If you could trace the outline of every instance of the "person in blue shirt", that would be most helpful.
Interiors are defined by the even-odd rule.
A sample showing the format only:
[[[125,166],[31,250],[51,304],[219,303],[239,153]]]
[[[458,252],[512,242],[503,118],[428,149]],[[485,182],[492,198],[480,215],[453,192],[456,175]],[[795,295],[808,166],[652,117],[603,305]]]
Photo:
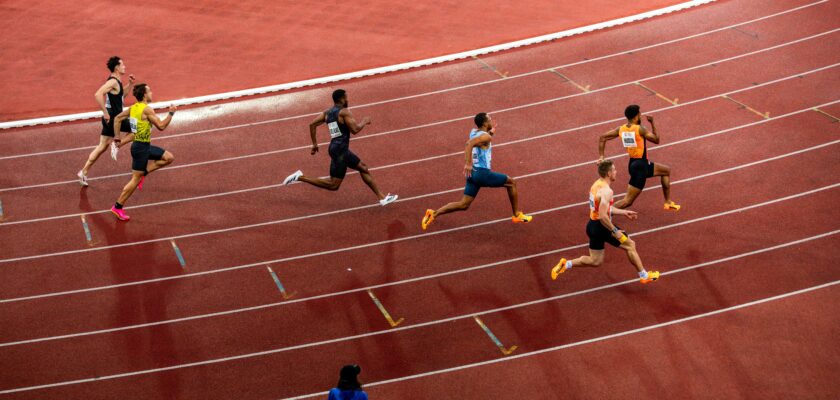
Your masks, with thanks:
[[[437,210],[427,209],[421,223],[423,231],[440,215],[458,211],[464,211],[468,209],[481,187],[506,187],[513,212],[512,222],[517,223],[527,223],[532,220],[532,216],[526,215],[519,210],[516,183],[510,176],[491,171],[492,149],[492,139],[496,132],[495,123],[488,114],[481,112],[474,117],[475,128],[470,132],[468,141],[465,150],[465,161],[464,174],[466,178],[466,185],[461,201],[449,203]]]
[[[336,388],[330,389],[328,400],[368,400],[367,394],[362,390],[361,385],[358,379],[361,369],[358,365],[345,365],[340,371],[340,377]]]

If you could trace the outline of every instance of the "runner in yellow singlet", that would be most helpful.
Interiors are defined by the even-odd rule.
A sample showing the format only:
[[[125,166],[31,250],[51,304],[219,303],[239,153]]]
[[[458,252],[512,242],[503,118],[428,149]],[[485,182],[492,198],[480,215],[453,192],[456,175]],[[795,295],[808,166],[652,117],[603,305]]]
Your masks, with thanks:
[[[127,136],[133,136],[133,141],[127,140],[120,140],[120,146],[131,141],[132,169],[132,176],[130,181],[126,184],[111,211],[117,218],[123,221],[131,220],[123,208],[125,203],[133,193],[135,189],[141,189],[146,175],[173,162],[175,158],[173,154],[159,147],[151,145],[151,129],[152,125],[163,132],[170,123],[177,107],[170,105],[167,117],[163,120],[159,119],[152,108],[147,106],[152,100],[152,90],[147,84],[137,84],[132,92],[138,102],[116,116],[114,125],[115,135],[120,136],[119,130],[120,122],[128,118],[132,133]]]
[[[614,208],[623,209],[630,207],[644,188],[647,178],[655,176],[661,177],[661,184],[665,202],[664,210],[677,211],[682,207],[672,201],[670,195],[670,167],[660,163],[655,164],[647,159],[647,140],[655,144],[660,144],[660,138],[657,132],[653,116],[645,116],[651,127],[651,131],[647,131],[641,124],[641,113],[638,105],[630,105],[625,110],[625,116],[629,122],[601,136],[599,140],[599,163],[604,160],[604,153],[606,142],[620,136],[622,143],[629,155],[630,159],[628,165],[630,179],[626,196],[614,204]]]
[[[612,223],[612,215],[624,215],[629,219],[633,220],[637,218],[637,212],[613,208],[613,192],[609,184],[615,181],[617,173],[612,160],[605,160],[598,165],[598,173],[600,177],[590,188],[589,199],[590,212],[586,230],[589,241],[589,256],[583,256],[573,260],[561,259],[551,272],[552,279],[556,280],[560,274],[571,268],[580,266],[597,267],[603,262],[604,256],[605,242],[615,247],[619,247],[627,253],[629,260],[638,271],[641,283],[646,284],[658,280],[660,273],[656,271],[646,271],[636,249],[635,242],[628,237],[621,229]]]

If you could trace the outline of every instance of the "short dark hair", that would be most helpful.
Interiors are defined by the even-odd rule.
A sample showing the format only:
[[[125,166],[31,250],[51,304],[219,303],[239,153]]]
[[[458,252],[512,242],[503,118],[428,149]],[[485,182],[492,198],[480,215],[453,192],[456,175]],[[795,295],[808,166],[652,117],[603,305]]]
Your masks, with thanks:
[[[361,370],[360,366],[356,365],[344,365],[340,371],[340,378],[336,387],[341,390],[362,390],[361,384],[358,379],[358,375],[360,374]]]
[[[336,89],[332,94],[332,98],[335,104],[336,103],[337,103],[346,96],[346,91],[342,89]]]
[[[628,120],[631,120],[640,114],[640,108],[639,106],[634,104],[635,105],[630,105],[626,107],[624,114],[625,116]]]
[[[112,56],[114,57],[109,58],[107,62],[107,66],[110,71],[114,72],[116,68],[120,63],[121,62],[121,58],[117,56]]]
[[[482,113],[478,113],[474,118],[474,122],[476,126],[480,128],[481,127],[485,124],[488,119],[488,117],[487,113],[483,112]]]
[[[611,168],[614,164],[612,160],[603,160],[598,166],[598,173],[600,177],[605,178],[608,174]]]
[[[137,101],[142,101],[146,93],[147,89],[147,84],[143,83],[141,83],[134,86],[133,90],[133,94]]]

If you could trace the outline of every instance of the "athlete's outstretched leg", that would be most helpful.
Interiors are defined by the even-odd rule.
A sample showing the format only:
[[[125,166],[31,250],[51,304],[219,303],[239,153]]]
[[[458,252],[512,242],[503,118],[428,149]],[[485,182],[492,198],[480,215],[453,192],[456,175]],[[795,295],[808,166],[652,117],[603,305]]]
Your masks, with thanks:
[[[671,170],[669,166],[663,164],[656,163],[654,166],[654,176],[661,176],[661,182],[662,190],[665,202],[668,203],[671,201],[670,194],[670,174]]]
[[[628,185],[627,193],[624,198],[615,202],[613,206],[618,209],[624,209],[630,207],[634,202],[641,192],[641,190],[631,185]]]
[[[85,164],[81,171],[83,175],[88,175],[89,170],[98,159],[101,155],[108,147],[113,140],[113,138],[105,135],[100,135],[100,140],[99,144],[95,147],[89,155],[88,159]]]
[[[516,217],[519,211],[520,211],[518,207],[518,195],[516,183],[513,178],[508,177],[506,182],[504,186],[507,190],[509,198],[510,203],[512,208],[512,215]]]
[[[304,175],[300,175],[296,180],[307,183],[317,187],[329,190],[334,191],[338,190],[341,184],[343,179],[331,177],[325,179],[321,178],[310,178]]]
[[[359,163],[354,169],[359,172],[361,177],[367,186],[372,190],[379,200],[383,200],[385,197],[378,188],[369,171],[367,165],[360,161]]]

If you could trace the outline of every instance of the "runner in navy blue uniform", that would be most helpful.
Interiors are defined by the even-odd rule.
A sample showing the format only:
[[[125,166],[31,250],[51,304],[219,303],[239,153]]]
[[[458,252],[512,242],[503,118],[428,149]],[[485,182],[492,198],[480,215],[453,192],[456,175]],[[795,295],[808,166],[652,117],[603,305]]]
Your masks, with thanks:
[[[348,108],[348,102],[346,92],[340,88],[332,93],[334,106],[319,115],[310,125],[310,134],[312,142],[311,155],[316,154],[319,150],[316,137],[316,127],[325,123],[328,127],[331,139],[328,151],[331,158],[330,177],[325,179],[307,177],[299,170],[286,178],[282,184],[288,185],[296,181],[304,182],[325,189],[334,191],[339,189],[348,168],[358,171],[363,180],[375,194],[379,200],[380,205],[384,206],[396,200],[399,196],[390,194],[384,195],[380,192],[367,167],[349,148],[351,134],[358,134],[365,126],[370,124],[370,119],[365,117],[359,125]]]
[[[115,56],[108,59],[107,66],[111,73],[107,80],[95,93],[95,99],[103,113],[102,121],[102,129],[99,144],[90,154],[83,168],[77,174],[81,186],[88,186],[87,174],[89,170],[107,148],[111,145],[111,157],[116,161],[117,148],[114,144],[114,117],[123,111],[123,100],[133,89],[135,79],[134,75],[129,75],[129,83],[127,87],[123,88],[121,79],[126,70],[124,62],[119,57]],[[129,124],[126,119],[120,126],[120,132],[131,132]]]

